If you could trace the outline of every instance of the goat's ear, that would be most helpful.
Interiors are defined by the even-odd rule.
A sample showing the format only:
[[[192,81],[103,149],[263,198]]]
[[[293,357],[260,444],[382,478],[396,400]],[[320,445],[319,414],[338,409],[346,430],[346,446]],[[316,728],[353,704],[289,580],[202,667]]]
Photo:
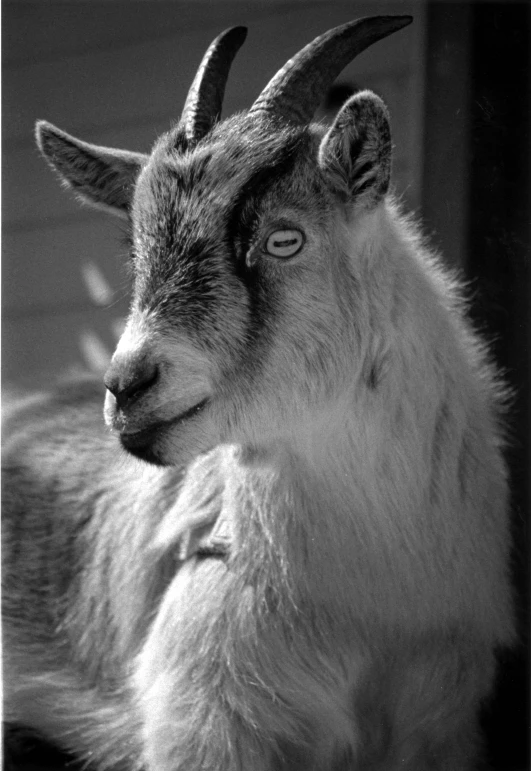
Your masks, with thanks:
[[[350,98],[341,109],[331,127],[322,140],[319,151],[319,164],[329,184],[345,201],[349,201],[365,209],[369,209],[375,206],[387,192],[389,185],[391,165],[391,140],[388,111],[382,100],[371,91],[363,91]]]
[[[102,147],[84,142],[70,135],[45,121],[38,121],[36,125],[36,137],[38,146],[45,158],[58,173],[63,182],[70,187],[83,199],[97,206],[106,208],[119,215],[125,216],[130,207],[135,181],[143,165],[147,162],[148,156],[138,153]]]

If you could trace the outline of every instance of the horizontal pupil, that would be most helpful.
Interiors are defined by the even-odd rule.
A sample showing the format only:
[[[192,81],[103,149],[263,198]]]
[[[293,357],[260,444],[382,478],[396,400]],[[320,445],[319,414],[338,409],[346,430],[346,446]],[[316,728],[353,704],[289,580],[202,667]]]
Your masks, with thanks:
[[[274,241],[274,245],[276,246],[283,247],[293,245],[297,243],[298,239],[294,238],[292,239],[287,240],[279,241],[281,240]]]

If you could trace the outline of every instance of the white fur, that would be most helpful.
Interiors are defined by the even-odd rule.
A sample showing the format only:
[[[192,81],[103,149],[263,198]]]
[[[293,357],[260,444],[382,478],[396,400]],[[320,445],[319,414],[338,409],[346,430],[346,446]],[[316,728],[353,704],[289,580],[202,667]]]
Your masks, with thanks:
[[[346,105],[328,134],[317,128],[305,136],[307,155],[298,158],[291,176],[266,189],[254,212],[253,236],[245,254],[230,251],[218,231],[204,234],[212,212],[190,193],[182,205],[183,250],[201,233],[212,268],[204,311],[209,323],[186,333],[178,309],[178,292],[197,291],[176,271],[167,297],[161,289],[148,316],[135,306],[114,358],[114,372],[131,373],[144,358],[157,365],[158,378],[120,407],[108,397],[107,423],[124,434],[157,426],[150,450],[171,468],[156,470],[119,453],[116,438],[101,432],[92,397],[47,395],[7,414],[5,639],[9,649],[7,717],[40,731],[98,768],[166,771],[344,771],[348,769],[472,771],[478,758],[478,710],[493,688],[496,650],[514,640],[509,570],[508,496],[501,421],[504,392],[465,317],[457,286],[387,195],[391,141],[382,101],[368,93]],[[193,150],[176,168],[174,135],[168,135],[145,166],[134,215],[151,236],[136,243],[141,285],[149,286],[151,263],[177,234],[164,232],[176,195],[175,178],[193,168]],[[233,163],[230,192],[246,185],[252,170],[233,162],[288,135],[267,121],[242,141],[237,117],[215,129],[208,160],[204,146],[195,182],[214,186],[216,207],[222,206],[216,172]],[[304,234],[304,246],[293,261],[276,261],[261,248],[271,230],[290,227]],[[257,290],[269,293],[268,318],[251,325],[252,293],[227,267],[229,258],[254,265]],[[181,422],[173,419],[205,397],[206,407]]]

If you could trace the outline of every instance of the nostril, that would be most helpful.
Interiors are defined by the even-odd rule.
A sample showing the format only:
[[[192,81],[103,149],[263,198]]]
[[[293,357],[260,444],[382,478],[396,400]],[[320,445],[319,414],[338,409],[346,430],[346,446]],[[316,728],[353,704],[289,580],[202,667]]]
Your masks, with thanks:
[[[107,389],[112,393],[116,400],[119,407],[122,408],[128,403],[137,398],[154,385],[158,378],[159,371],[157,365],[145,360],[132,366],[127,367],[111,365],[104,378],[104,383]]]

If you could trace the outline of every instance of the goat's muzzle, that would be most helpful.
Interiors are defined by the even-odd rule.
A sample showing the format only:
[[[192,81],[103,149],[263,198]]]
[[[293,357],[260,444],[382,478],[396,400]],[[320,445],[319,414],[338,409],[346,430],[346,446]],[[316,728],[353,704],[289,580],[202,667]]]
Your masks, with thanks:
[[[209,401],[210,394],[203,388],[193,391],[185,390],[176,396],[175,388],[168,390],[164,375],[170,365],[164,360],[157,360],[144,348],[128,349],[115,352],[110,366],[104,377],[107,392],[104,412],[107,426],[119,435],[121,446],[130,453],[146,461],[157,464],[165,464],[159,451],[167,435],[183,429],[184,425],[201,413]]]
[[[143,422],[141,415],[147,413],[145,407],[159,380],[160,369],[158,364],[143,352],[138,351],[134,353],[129,351],[121,353],[116,352],[104,377],[104,383],[107,389],[105,405],[105,418],[108,426],[121,434],[125,432],[136,431]]]
[[[136,401],[154,385],[158,379],[159,371],[158,365],[143,357],[139,360],[128,360],[124,363],[119,359],[114,359],[107,371],[104,378],[104,383],[109,392],[114,396],[118,409],[124,410]]]

